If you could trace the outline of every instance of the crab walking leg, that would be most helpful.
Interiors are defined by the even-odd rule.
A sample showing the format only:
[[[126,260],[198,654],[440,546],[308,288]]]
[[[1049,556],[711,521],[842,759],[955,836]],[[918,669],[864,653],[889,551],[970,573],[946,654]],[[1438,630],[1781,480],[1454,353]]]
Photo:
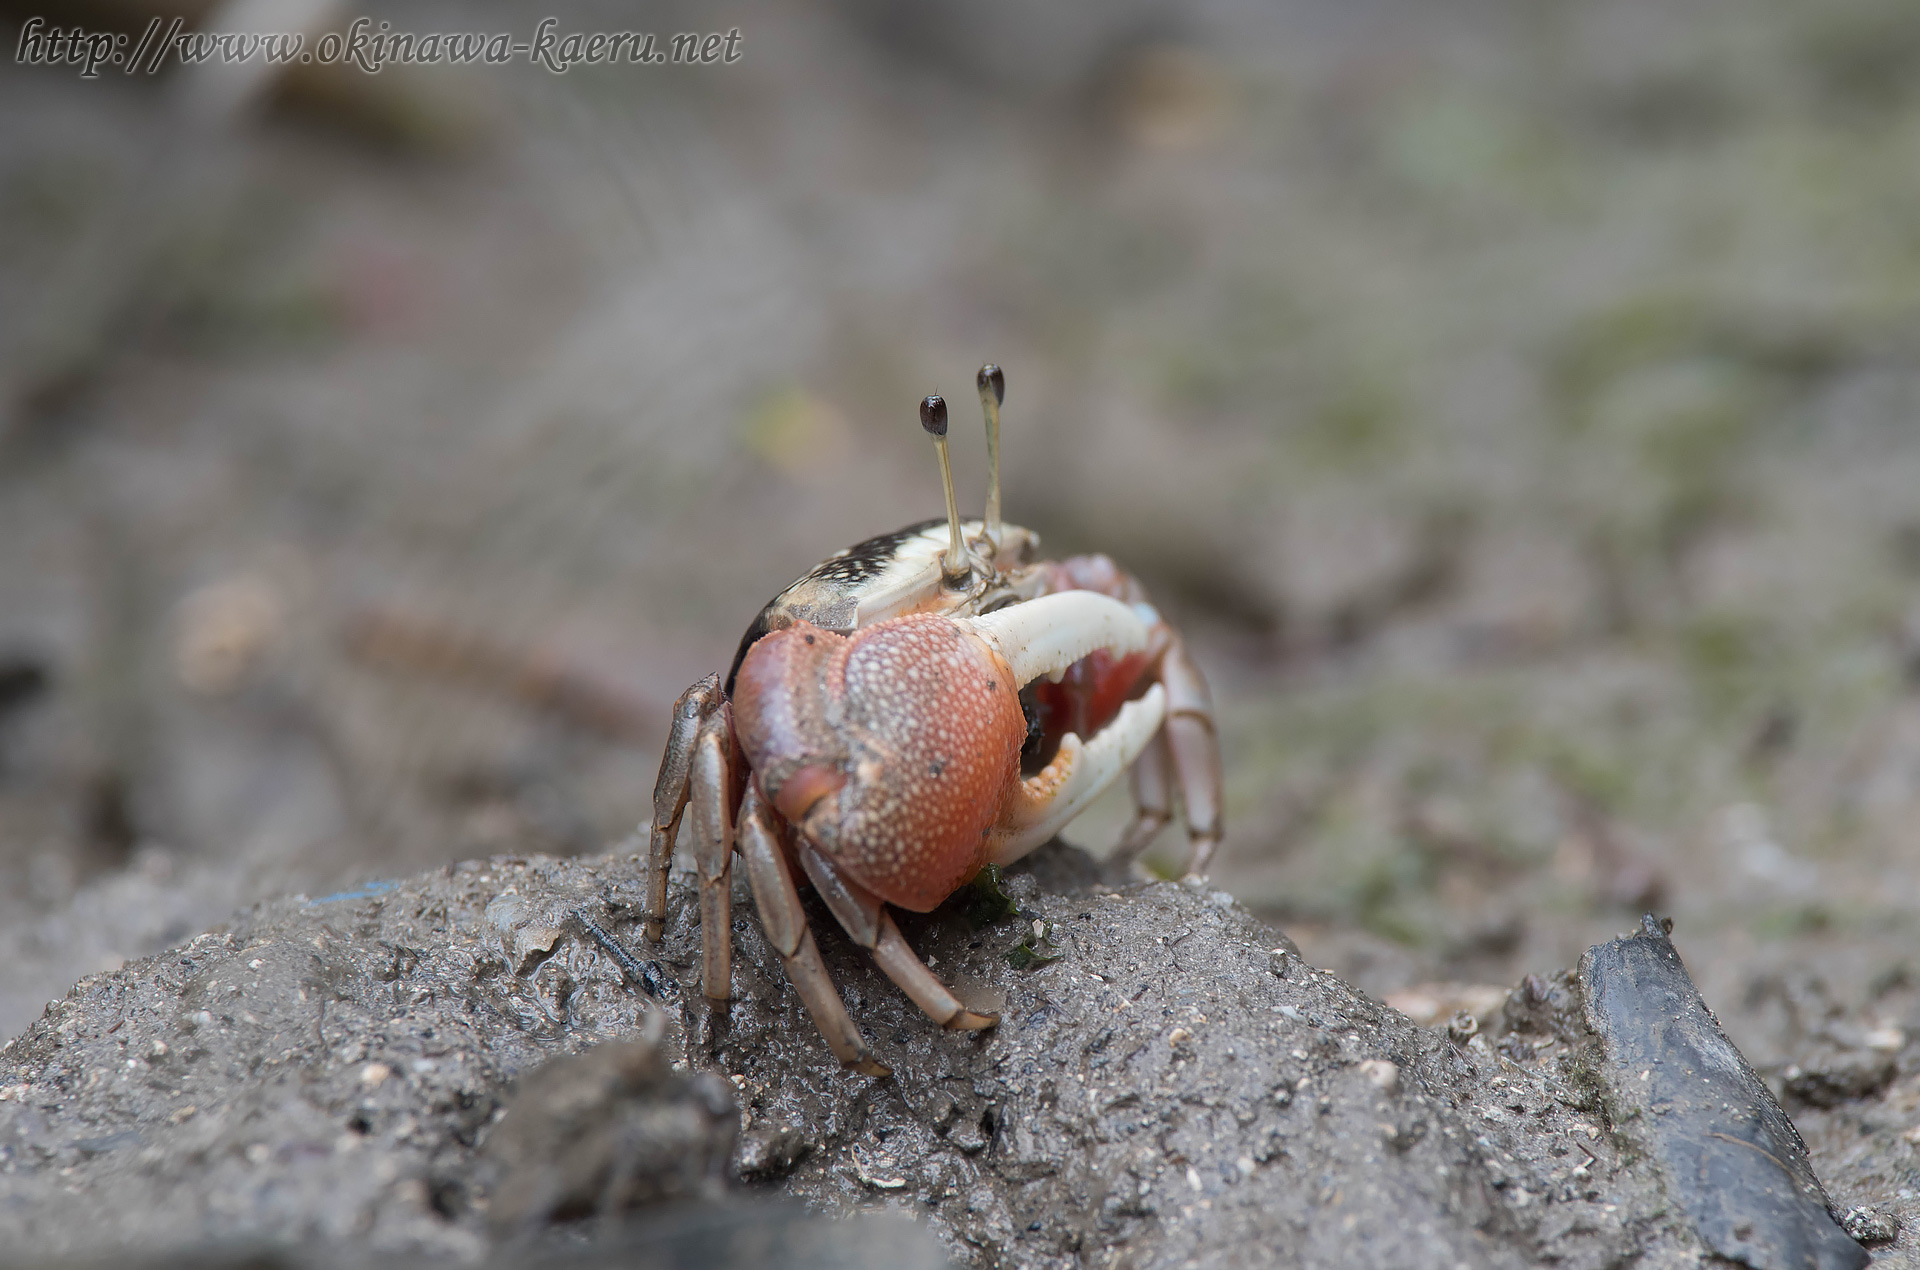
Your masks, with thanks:
[[[689,777],[695,742],[703,722],[714,710],[720,694],[719,676],[715,673],[689,687],[674,704],[670,732],[654,791],[645,905],[645,937],[657,944],[663,936],[668,878],[674,844],[681,818],[689,797]]]
[[[1222,767],[1210,692],[1205,679],[1177,637],[1164,654],[1161,673],[1168,699],[1165,734],[1190,840],[1187,878],[1204,878],[1221,837]]]
[[[998,1015],[970,1011],[917,957],[900,933],[879,897],[842,876],[823,852],[802,839],[797,850],[803,868],[827,906],[854,941],[873,955],[876,963],[928,1016],[948,1030],[980,1030],[997,1025]]]
[[[1124,831],[1111,858],[1120,863],[1132,862],[1159,834],[1171,819],[1172,795],[1172,755],[1164,727],[1143,750],[1130,769],[1130,783],[1136,809],[1134,818]]]
[[[891,1069],[874,1058],[830,980],[805,917],[787,860],[771,825],[771,812],[761,800],[757,788],[750,785],[739,823],[739,845],[765,933],[782,958],[790,980],[828,1046],[845,1067],[873,1076],[888,1076]]]
[[[690,769],[689,824],[697,866],[701,920],[703,992],[711,1001],[730,1000],[731,944],[731,860],[734,834],[733,830],[728,761],[731,713],[723,704],[705,719],[695,743]]]
[[[872,951],[876,965],[931,1018],[947,1030],[981,1030],[998,1025],[999,1014],[975,1012],[967,1008],[938,977],[933,974],[907,943],[888,912],[882,907],[879,917],[879,939]]]

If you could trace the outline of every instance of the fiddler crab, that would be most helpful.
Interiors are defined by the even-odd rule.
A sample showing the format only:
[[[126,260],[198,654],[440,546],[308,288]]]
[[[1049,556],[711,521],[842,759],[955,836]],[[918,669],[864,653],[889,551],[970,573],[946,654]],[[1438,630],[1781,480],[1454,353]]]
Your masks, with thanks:
[[[968,1009],[903,940],[888,906],[927,913],[990,864],[1009,865],[1048,841],[1129,767],[1136,812],[1117,849],[1122,860],[1136,856],[1170,820],[1175,790],[1190,835],[1189,878],[1203,877],[1220,836],[1221,768],[1209,689],[1179,637],[1147,601],[1142,586],[1103,554],[1041,560],[1036,533],[1001,520],[998,453],[1004,374],[990,363],[976,377],[987,426],[990,479],[984,518],[960,519],[946,442],[947,404],[936,394],[920,403],[921,421],[938,453],[948,515],[858,543],[824,560],[768,603],[745,633],[725,680],[710,674],[678,698],[654,794],[645,905],[645,936],[658,943],[664,931],[669,864],[678,837],[687,836],[698,868],[703,993],[719,1006],[731,997],[731,873],[736,850],[742,858],[765,932],[828,1046],[848,1069],[887,1076],[830,981],[801,904],[796,880],[803,874],[847,933],[928,1016],[948,1030],[989,1029],[999,1016]]]

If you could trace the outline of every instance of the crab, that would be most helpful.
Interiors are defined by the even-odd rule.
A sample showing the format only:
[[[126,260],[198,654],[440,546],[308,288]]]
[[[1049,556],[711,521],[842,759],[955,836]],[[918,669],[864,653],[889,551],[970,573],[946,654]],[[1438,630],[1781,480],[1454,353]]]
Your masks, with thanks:
[[[668,870],[677,840],[686,837],[698,871],[703,994],[723,1010],[731,992],[731,870],[739,854],[765,931],[827,1045],[847,1069],[887,1076],[828,976],[800,900],[798,881],[806,878],[850,937],[933,1020],[950,1031],[992,1028],[999,1016],[970,1009],[912,951],[888,910],[930,911],[990,864],[1007,866],[1049,840],[1124,772],[1130,772],[1135,811],[1116,853],[1133,858],[1171,821],[1176,793],[1189,836],[1188,879],[1202,879],[1221,834],[1221,768],[1209,688],[1177,632],[1156,613],[1140,584],[1102,554],[1042,560],[1036,533],[1000,519],[998,439],[1005,376],[990,363],[975,377],[987,424],[991,483],[983,518],[959,518],[946,445],[946,403],[936,395],[921,402],[921,420],[939,455],[948,515],[866,540],[830,556],[766,604],[745,634],[725,678],[712,674],[678,698],[654,794],[645,902],[645,936],[657,944],[664,931]]]

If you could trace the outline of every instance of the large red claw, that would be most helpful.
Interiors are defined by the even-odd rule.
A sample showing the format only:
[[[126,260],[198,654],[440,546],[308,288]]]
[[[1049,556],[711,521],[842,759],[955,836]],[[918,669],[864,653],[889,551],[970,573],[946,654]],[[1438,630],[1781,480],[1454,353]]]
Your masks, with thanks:
[[[980,638],[944,616],[911,616],[884,622],[845,638],[800,623],[761,639],[743,660],[734,695],[740,741],[766,795],[851,878],[901,908],[925,912],[938,905],[985,862],[991,829],[1008,787],[1018,779],[1018,756],[1027,732],[1013,677],[1004,660]]]

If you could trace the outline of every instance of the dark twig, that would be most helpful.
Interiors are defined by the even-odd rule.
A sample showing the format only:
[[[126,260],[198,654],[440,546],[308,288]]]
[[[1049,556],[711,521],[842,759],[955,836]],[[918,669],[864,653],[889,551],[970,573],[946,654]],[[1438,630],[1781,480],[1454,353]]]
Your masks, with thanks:
[[[650,997],[658,998],[657,987],[652,977],[648,975],[646,966],[614,935],[596,922],[582,909],[573,914],[586,932],[619,966],[628,979]]]

